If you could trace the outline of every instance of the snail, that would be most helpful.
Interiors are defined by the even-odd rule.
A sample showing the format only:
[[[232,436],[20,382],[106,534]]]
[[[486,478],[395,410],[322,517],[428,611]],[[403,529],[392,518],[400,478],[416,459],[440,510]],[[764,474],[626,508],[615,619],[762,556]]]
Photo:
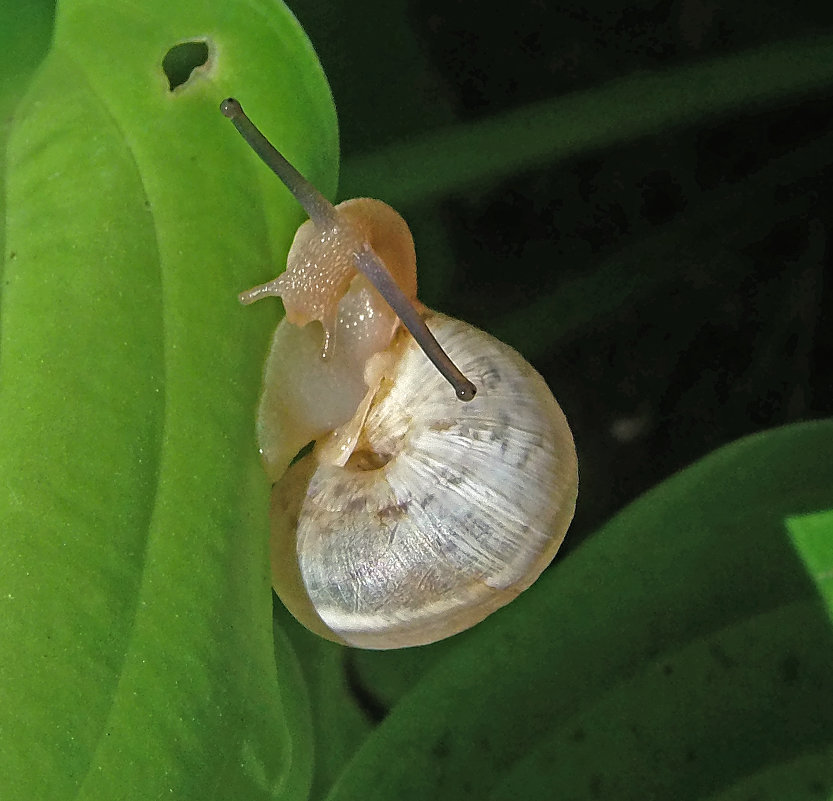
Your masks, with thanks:
[[[310,217],[297,231],[282,275],[239,295],[244,305],[268,296],[281,296],[286,314],[274,333],[264,370],[264,385],[257,416],[257,435],[263,462],[273,485],[271,505],[271,562],[274,589],[288,610],[306,627],[326,638],[355,647],[385,649],[427,644],[470,628],[530,586],[553,558],[573,517],[577,492],[577,456],[567,420],[542,377],[513,349],[472,326],[423,307],[416,298],[416,259],[410,231],[398,213],[381,201],[361,197],[332,206],[265,138],[231,97],[220,108],[267,165],[277,174]]]

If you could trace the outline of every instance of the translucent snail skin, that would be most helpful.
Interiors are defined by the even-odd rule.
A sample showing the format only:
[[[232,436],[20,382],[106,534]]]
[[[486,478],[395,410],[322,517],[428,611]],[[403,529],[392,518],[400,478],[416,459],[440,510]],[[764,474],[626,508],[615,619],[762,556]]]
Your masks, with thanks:
[[[244,304],[271,295],[281,296],[287,314],[275,330],[264,370],[264,387],[257,415],[257,434],[265,468],[272,481],[271,550],[273,586],[284,604],[301,623],[328,639],[356,647],[382,649],[428,644],[471,627],[529,587],[553,558],[574,514],[578,481],[576,452],[568,422],[543,379],[516,351],[474,327],[425,308],[416,298],[416,259],[410,231],[400,215],[381,201],[358,197],[333,206],[270,145],[234,99],[226,99],[220,109],[302,205],[310,218],[297,231],[284,274],[239,296]],[[290,465],[294,454],[314,440],[313,450]]]

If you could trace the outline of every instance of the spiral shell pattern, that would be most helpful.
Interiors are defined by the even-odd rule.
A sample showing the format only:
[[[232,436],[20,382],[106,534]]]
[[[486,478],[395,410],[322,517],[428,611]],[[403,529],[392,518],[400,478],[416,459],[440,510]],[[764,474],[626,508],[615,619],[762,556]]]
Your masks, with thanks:
[[[462,404],[406,332],[401,334],[400,356],[372,402],[357,448],[344,467],[318,463],[314,451],[294,464],[273,490],[272,576],[278,595],[301,622],[331,639],[364,648],[396,648],[433,642],[474,625],[531,585],[554,556],[572,519],[577,491],[577,460],[572,436],[563,413],[541,376],[512,348],[460,321],[432,312],[425,320],[449,356],[478,387],[477,397]]]

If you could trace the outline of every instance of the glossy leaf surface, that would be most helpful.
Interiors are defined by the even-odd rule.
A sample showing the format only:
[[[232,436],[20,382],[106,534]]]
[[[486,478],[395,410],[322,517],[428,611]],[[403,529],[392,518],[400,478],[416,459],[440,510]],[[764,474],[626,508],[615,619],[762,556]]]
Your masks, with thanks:
[[[275,273],[301,215],[217,110],[221,99],[234,92],[300,168],[332,192],[336,166],[335,119],[327,86],[308,41],[285,8],[273,3],[152,3],[62,3],[56,13],[53,44],[42,63],[21,92],[8,129],[4,178],[6,215],[0,342],[0,470],[6,491],[1,496],[0,730],[4,733],[0,796],[11,798],[270,798],[305,794],[311,778],[308,706],[288,647],[276,667],[272,641],[265,521],[268,489],[254,450],[253,417],[263,353],[276,310],[243,310],[235,293]],[[186,39],[204,43],[208,57],[173,92],[161,63],[170,49]]]

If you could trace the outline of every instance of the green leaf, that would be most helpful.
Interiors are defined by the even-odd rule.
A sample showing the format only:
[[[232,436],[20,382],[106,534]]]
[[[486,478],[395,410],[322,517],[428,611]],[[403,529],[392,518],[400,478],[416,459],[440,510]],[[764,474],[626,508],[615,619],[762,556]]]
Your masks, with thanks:
[[[833,508],[829,454],[833,449],[833,421],[793,426],[744,439],[714,453],[636,501],[511,605],[495,614],[437,662],[368,739],[330,795],[330,799],[435,799],[547,797],[694,798],[727,792],[758,775],[777,772],[783,785],[801,779],[789,771],[812,764],[824,798],[831,790],[831,776],[818,759],[833,746],[833,632],[828,609],[790,535],[797,517]],[[833,560],[833,539],[826,528],[814,528],[813,559]]]
[[[809,574],[817,584],[820,593],[826,600],[833,615],[833,509],[821,512],[789,518],[787,524],[795,547],[805,564]]]
[[[0,470],[5,490],[0,496],[0,648],[0,730],[3,734],[0,798],[303,798],[311,780],[309,708],[289,646],[273,647],[266,539],[268,488],[255,450],[253,414],[274,309],[242,309],[235,293],[276,273],[302,213],[217,110],[223,97],[235,93],[279,146],[326,191],[334,189],[337,154],[332,100],[314,53],[291,13],[273,2],[66,2],[59,7],[52,48],[15,109],[5,157],[6,221],[0,339]],[[172,92],[161,63],[174,44],[190,40],[205,41],[209,59]]]
[[[54,0],[32,0],[28,3],[0,3],[0,81],[0,152],[5,152],[8,135],[11,128],[14,107],[25,92],[29,79],[47,52],[53,25]],[[5,219],[5,173],[0,169],[0,219]],[[5,254],[5,227],[0,223],[0,254]],[[2,260],[0,260],[0,279],[2,279]],[[2,283],[0,283],[0,298],[2,295]]]
[[[824,798],[830,798],[830,789],[833,785],[833,746],[794,758],[787,758],[782,761],[775,760],[760,771],[742,777],[733,785],[708,798],[708,801],[781,801],[788,799],[792,801],[817,801]]]
[[[26,89],[28,79],[47,52],[53,27],[55,0],[31,0],[24,4],[6,2],[0,5],[0,40],[3,46],[0,51],[0,125],[4,129],[8,128],[10,122],[9,115],[16,102]]]
[[[315,744],[313,774],[309,799],[323,798],[348,761],[353,755],[372,727],[366,712],[361,709],[351,688],[348,676],[348,660],[356,652],[319,637],[298,623],[276,598],[274,611],[276,633],[290,641],[302,670],[309,697],[312,733]]]

